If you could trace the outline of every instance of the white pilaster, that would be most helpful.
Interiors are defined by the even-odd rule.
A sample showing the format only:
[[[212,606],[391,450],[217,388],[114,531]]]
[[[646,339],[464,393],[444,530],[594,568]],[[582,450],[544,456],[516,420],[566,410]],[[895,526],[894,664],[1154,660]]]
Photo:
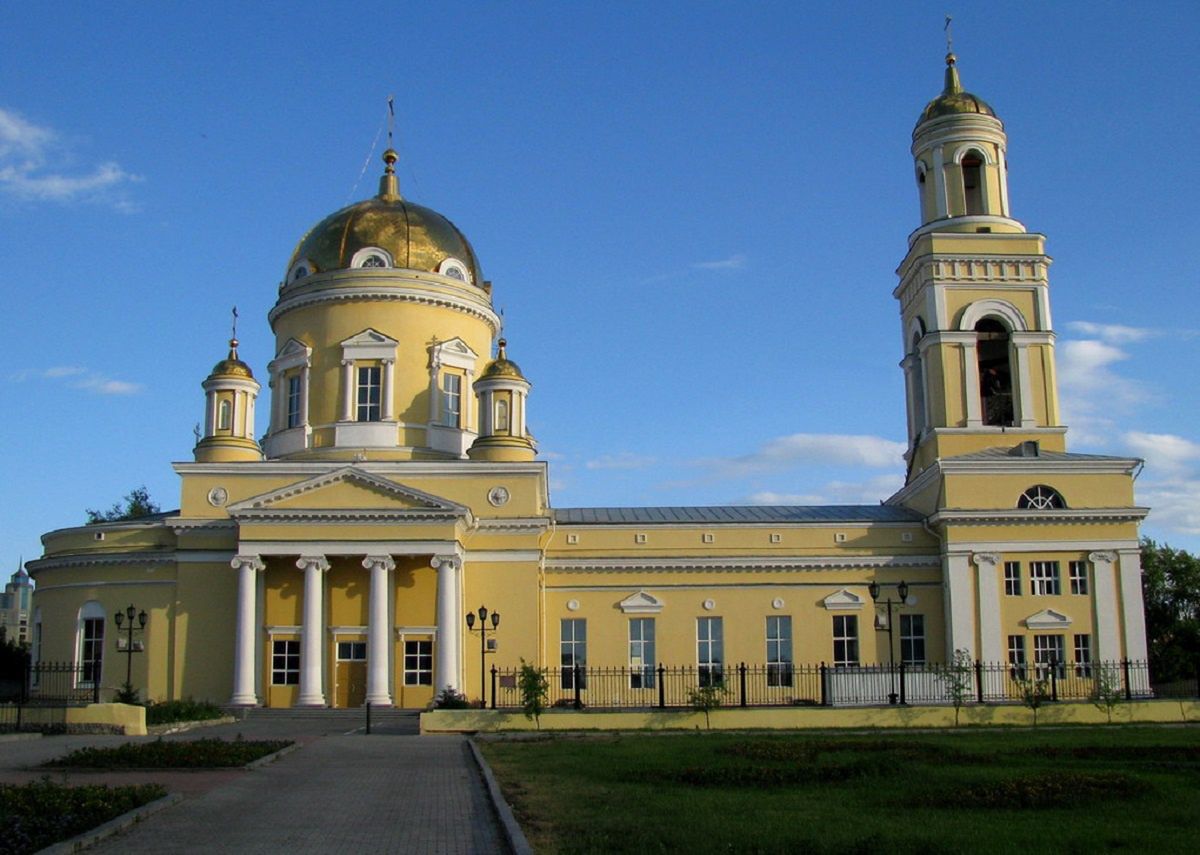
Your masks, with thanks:
[[[1001,563],[1001,556],[996,553],[977,553],[971,558],[976,567],[976,594],[978,601],[980,648],[979,658],[986,662],[1003,662],[1006,652],[1005,648],[1001,643],[1000,607],[998,569]]]
[[[1001,209],[1000,214],[1005,217],[1010,217],[1009,208],[1007,177],[1007,170],[1006,151],[1005,147],[1001,146],[998,152],[998,159],[997,168]]]
[[[1118,616],[1120,605],[1118,601],[1115,568],[1117,557],[1116,553],[1107,551],[1097,551],[1089,554],[1088,558],[1092,565],[1092,584],[1094,611],[1095,656],[1100,662],[1116,661],[1122,658],[1118,624]]]
[[[352,421],[354,414],[354,360],[342,359],[342,385],[343,389],[342,410],[342,421]]]
[[[943,148],[940,144],[933,148],[933,170],[935,203],[938,220],[947,217],[948,207],[946,189]]]
[[[1135,661],[1147,661],[1148,652],[1141,578],[1141,554],[1138,548],[1119,550],[1119,568],[1120,600],[1123,618],[1125,658]]]
[[[381,400],[382,416],[383,421],[394,421],[393,401],[394,359],[383,359]]]
[[[438,571],[437,596],[437,642],[435,668],[435,690],[440,691],[448,685],[456,690],[460,688],[458,670],[459,657],[458,652],[459,624],[465,617],[458,613],[457,581],[460,559],[455,555],[437,555],[432,558],[430,565]]]
[[[299,418],[300,425],[309,425],[309,368],[306,364],[300,368],[299,411],[300,409]]]
[[[231,565],[238,573],[238,595],[235,634],[235,652],[233,693],[230,701],[232,705],[257,706],[259,702],[256,691],[256,637],[255,624],[257,611],[256,602],[258,573],[265,569],[265,565],[257,555],[238,555],[231,561]]]
[[[362,562],[363,567],[370,570],[368,649],[368,670],[366,703],[392,705],[389,682],[389,676],[391,669],[389,621],[389,572],[395,568],[394,560],[388,555],[378,556],[366,556]]]
[[[967,421],[967,428],[981,428],[983,424],[981,409],[979,369],[976,344],[974,340],[962,342],[962,349],[963,360],[962,365]]]
[[[1017,402],[1018,412],[1015,414],[1022,428],[1028,428],[1035,427],[1037,423],[1035,417],[1033,404],[1032,385],[1030,378],[1028,346],[1025,342],[1018,343],[1014,341],[1013,346],[1017,371]]]
[[[326,706],[323,688],[323,639],[324,635],[323,604],[324,573],[329,569],[330,565],[324,556],[301,556],[296,563],[304,572],[303,624],[301,630],[301,664],[299,706]]]
[[[943,562],[946,632],[946,661],[953,661],[954,650],[967,649],[972,659],[977,658],[975,638],[974,600],[971,589],[972,585],[970,561],[967,554],[952,554],[943,556]]]

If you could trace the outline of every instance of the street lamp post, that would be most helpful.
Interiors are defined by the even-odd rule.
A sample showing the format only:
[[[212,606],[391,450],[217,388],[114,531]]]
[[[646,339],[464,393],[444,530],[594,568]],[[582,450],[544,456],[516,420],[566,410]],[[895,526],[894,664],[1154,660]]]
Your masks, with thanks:
[[[124,611],[115,612],[114,619],[119,631],[122,629],[124,623],[128,620],[127,652],[127,674],[125,685],[127,691],[132,691],[131,676],[132,656],[134,652],[133,636],[135,629],[135,617],[137,621],[137,628],[144,630],[148,619],[147,615],[144,609],[139,612],[131,603]]]
[[[469,630],[473,631],[477,614],[480,628],[481,646],[481,686],[480,703],[481,707],[486,707],[486,637],[488,629],[487,624],[489,616],[489,610],[484,606],[480,606],[477,613],[470,612],[466,613],[466,620]],[[494,632],[498,627],[500,616],[498,612],[494,611],[490,613],[491,628]]]
[[[895,653],[893,639],[893,623],[892,618],[893,608],[901,606],[906,602],[908,595],[908,584],[902,580],[897,587],[899,601],[893,601],[889,595],[884,601],[887,615],[886,624],[888,640],[891,681],[891,691],[889,695],[889,702],[894,705],[898,697],[895,685]],[[872,600],[878,602],[880,593],[880,586],[878,582],[872,581],[868,589]]]

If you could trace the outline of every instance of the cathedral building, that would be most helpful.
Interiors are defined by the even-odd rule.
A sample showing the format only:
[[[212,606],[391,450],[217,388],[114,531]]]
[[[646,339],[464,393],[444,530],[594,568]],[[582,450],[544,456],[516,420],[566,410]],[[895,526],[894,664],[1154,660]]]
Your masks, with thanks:
[[[239,358],[236,339],[203,382],[205,421],[191,461],[174,464],[181,481],[180,510],[141,519],[61,529],[44,535],[44,556],[28,565],[37,583],[33,617],[37,659],[80,662],[82,678],[115,688],[123,676],[111,615],[132,602],[147,613],[144,654],[134,657],[134,682],[151,700],[191,697],[238,705],[423,707],[446,685],[476,696],[482,677],[479,630],[464,618],[487,605],[487,667],[593,665],[630,667],[631,689],[646,688],[637,670],[662,663],[719,671],[727,663],[856,665],[900,658],[912,665],[945,662],[960,648],[989,663],[1146,659],[1138,534],[1146,510],[1133,503],[1137,459],[1070,453],[1059,408],[1044,235],[1028,232],[1009,208],[1005,126],[986,102],[964,90],[950,54],[942,92],[920,113],[911,147],[920,214],[897,273],[908,438],[906,486],[880,505],[555,508],[526,418],[537,397],[515,360],[529,343],[503,341],[490,283],[465,235],[444,215],[403,198],[389,148],[377,195],[326,216],[301,238],[287,263],[269,319],[277,355],[254,369]],[[896,648],[877,621],[873,594],[898,597]]]

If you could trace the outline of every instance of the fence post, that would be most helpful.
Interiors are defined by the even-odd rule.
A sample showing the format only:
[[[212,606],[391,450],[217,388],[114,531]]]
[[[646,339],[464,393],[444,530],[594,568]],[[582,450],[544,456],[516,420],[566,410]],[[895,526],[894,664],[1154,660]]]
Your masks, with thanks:
[[[372,704],[368,701],[365,705],[366,709],[366,722],[365,733],[370,736],[371,732],[371,708]]]
[[[829,706],[829,701],[827,683],[827,668],[826,663],[822,662],[819,669],[820,683],[821,706]]]
[[[1057,681],[1058,662],[1054,657],[1050,657],[1051,696],[1051,701],[1058,702]]]
[[[740,706],[744,708],[747,706],[746,689],[746,677],[747,665],[742,661],[739,665],[739,684]]]
[[[491,669],[491,709],[495,710],[497,707],[497,666],[493,665]]]
[[[574,697],[573,701],[575,710],[579,710],[582,708],[581,689],[581,670],[577,660],[573,665],[573,685]]]
[[[92,702],[96,704],[100,703],[100,687],[99,674],[95,674],[92,683],[92,696],[93,694]]]
[[[1122,659],[1122,670],[1126,701],[1132,700],[1132,694],[1130,676],[1130,663],[1128,659]]]
[[[906,705],[905,663],[903,659],[902,659],[899,666],[899,705]]]
[[[665,708],[665,669],[661,662],[657,668],[658,684],[658,705],[660,709]]]
[[[975,675],[977,702],[983,705],[984,701],[984,693],[983,670],[982,663],[978,658],[975,662]]]

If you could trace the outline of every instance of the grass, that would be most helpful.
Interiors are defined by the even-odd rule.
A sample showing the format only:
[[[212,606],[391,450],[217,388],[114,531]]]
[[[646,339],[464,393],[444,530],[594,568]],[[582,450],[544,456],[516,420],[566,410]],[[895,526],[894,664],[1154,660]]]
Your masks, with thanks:
[[[849,736],[822,734],[623,734],[483,742],[481,746],[533,846],[541,853],[720,851],[842,853],[1047,852],[1081,853],[1113,848],[1163,852],[1195,851],[1195,818],[1200,810],[1200,728],[1126,728],[954,732]]]
[[[0,852],[4,855],[35,852],[55,842],[75,836],[134,809],[164,796],[166,792],[160,785],[150,784],[135,786],[111,787],[101,785],[63,786],[44,779],[22,785],[0,785],[0,827],[4,830],[0,838]]]
[[[136,769],[213,768],[242,766],[289,746],[293,742],[284,740],[254,741],[208,739],[167,741],[159,739],[153,742],[129,743],[109,748],[82,748],[44,764],[50,768]]]

